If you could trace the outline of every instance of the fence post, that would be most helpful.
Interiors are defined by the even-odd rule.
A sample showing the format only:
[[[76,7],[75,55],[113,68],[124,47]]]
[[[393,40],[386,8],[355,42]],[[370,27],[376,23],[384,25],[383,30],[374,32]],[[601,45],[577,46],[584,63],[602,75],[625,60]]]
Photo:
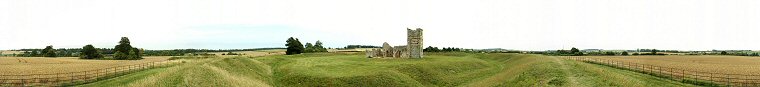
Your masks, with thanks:
[[[56,84],[60,84],[61,83],[60,80],[61,77],[60,76],[61,73],[57,73],[55,74],[56,76],[55,75],[56,81],[55,79]]]
[[[658,65],[658,70],[660,75],[663,76],[664,76],[664,73],[662,71],[662,67],[659,67]]]
[[[673,72],[673,68],[668,68],[669,70],[667,71],[671,74],[668,75],[672,77],[670,78],[674,77],[675,73]]]
[[[717,82],[714,80],[713,76],[714,78],[713,74],[714,76],[714,73],[710,73],[710,78],[709,76],[710,81]]]
[[[69,83],[72,84],[74,83],[74,73],[72,72],[69,73],[70,75]]]
[[[731,87],[731,78],[730,74],[725,75],[727,76],[727,80],[729,81],[727,81],[728,87]]]
[[[23,87],[27,85],[25,84],[26,82],[25,83],[26,77],[26,75],[25,75],[21,77],[21,86]]]
[[[686,76],[686,70],[681,70],[681,80],[687,80],[684,78],[689,78],[687,77]]]
[[[638,64],[642,67],[640,68],[642,73],[643,71],[645,73],[646,72],[644,64]]]
[[[103,70],[98,70],[98,73],[96,75],[96,80],[100,80],[102,78],[99,78],[103,75],[101,75],[103,71],[107,70],[105,69],[101,69]]]
[[[84,71],[84,82],[87,82],[88,81],[88,77],[87,74],[88,76],[88,71]]]

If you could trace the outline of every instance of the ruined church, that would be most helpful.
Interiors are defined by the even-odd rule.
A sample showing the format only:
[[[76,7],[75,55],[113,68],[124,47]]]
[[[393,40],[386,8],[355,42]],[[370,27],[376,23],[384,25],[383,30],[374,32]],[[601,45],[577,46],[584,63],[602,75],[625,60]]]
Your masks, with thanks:
[[[367,50],[366,54],[368,58],[422,58],[423,56],[423,31],[421,28],[417,28],[414,30],[407,28],[407,45],[401,46],[395,46],[391,47],[387,42],[383,43],[383,44],[382,48]]]

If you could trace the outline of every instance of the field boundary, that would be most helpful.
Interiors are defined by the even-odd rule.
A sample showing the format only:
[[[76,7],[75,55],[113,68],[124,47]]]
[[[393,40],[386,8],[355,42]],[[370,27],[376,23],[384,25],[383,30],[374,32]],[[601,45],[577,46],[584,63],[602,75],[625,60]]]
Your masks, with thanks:
[[[603,65],[621,69],[633,71],[651,75],[658,77],[669,79],[676,81],[698,85],[707,86],[728,86],[751,87],[756,87],[760,86],[760,75],[733,74],[708,72],[687,70],[675,68],[658,66],[646,64],[627,62],[616,61],[603,59],[590,58],[574,56],[562,56],[563,59],[572,60],[595,64]]]
[[[0,75],[0,86],[26,87],[29,86],[48,86],[46,87],[55,86],[68,86],[89,83],[98,81],[117,77],[131,73],[149,69],[166,67],[181,63],[181,62],[174,60],[166,60],[164,61],[160,61],[144,63],[128,65],[118,66],[107,68],[91,70],[71,72],[60,73],[38,74],[28,74],[6,75]]]

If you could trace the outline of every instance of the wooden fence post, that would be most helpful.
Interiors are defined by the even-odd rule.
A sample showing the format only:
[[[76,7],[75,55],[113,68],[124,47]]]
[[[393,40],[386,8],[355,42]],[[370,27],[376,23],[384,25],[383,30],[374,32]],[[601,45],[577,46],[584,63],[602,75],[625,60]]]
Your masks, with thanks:
[[[682,71],[681,75],[682,73],[681,79],[684,80],[685,80],[686,75],[685,70],[680,70]]]
[[[27,85],[25,84],[26,82],[25,83],[26,77],[25,75],[21,77],[21,86],[24,87]]]
[[[73,72],[68,73],[72,76],[70,76],[70,82],[69,80],[70,84],[72,84],[74,83],[74,77],[75,77]]]
[[[709,76],[710,81],[716,82],[718,82],[714,80],[714,75],[713,77],[714,73],[710,73],[710,78]]]
[[[84,71],[84,82],[87,82],[88,81],[88,77],[87,74],[88,76],[88,71]]]
[[[731,87],[731,78],[730,74],[725,75],[727,76],[727,81],[728,87]]]
[[[673,72],[673,68],[668,68],[669,70],[667,71],[671,74],[668,75],[671,77],[675,77],[675,73]]]
[[[56,74],[55,79],[56,77],[55,83],[57,84],[61,84],[60,81],[60,77],[61,79],[60,74],[62,73],[56,73],[55,76]]]

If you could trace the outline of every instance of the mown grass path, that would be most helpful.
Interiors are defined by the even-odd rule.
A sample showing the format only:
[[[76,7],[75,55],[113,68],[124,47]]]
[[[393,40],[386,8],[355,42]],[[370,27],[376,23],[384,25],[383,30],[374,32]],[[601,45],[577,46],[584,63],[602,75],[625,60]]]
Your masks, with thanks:
[[[567,76],[570,81],[577,81],[575,82],[571,82],[566,86],[577,87],[604,86],[621,87],[685,87],[694,87],[694,85],[687,84],[674,81],[666,79],[660,78],[645,74],[624,70],[619,69],[611,67],[575,61],[569,60],[562,60],[558,58],[554,58],[559,64],[563,64],[563,67],[569,67],[564,72],[568,73]]]

